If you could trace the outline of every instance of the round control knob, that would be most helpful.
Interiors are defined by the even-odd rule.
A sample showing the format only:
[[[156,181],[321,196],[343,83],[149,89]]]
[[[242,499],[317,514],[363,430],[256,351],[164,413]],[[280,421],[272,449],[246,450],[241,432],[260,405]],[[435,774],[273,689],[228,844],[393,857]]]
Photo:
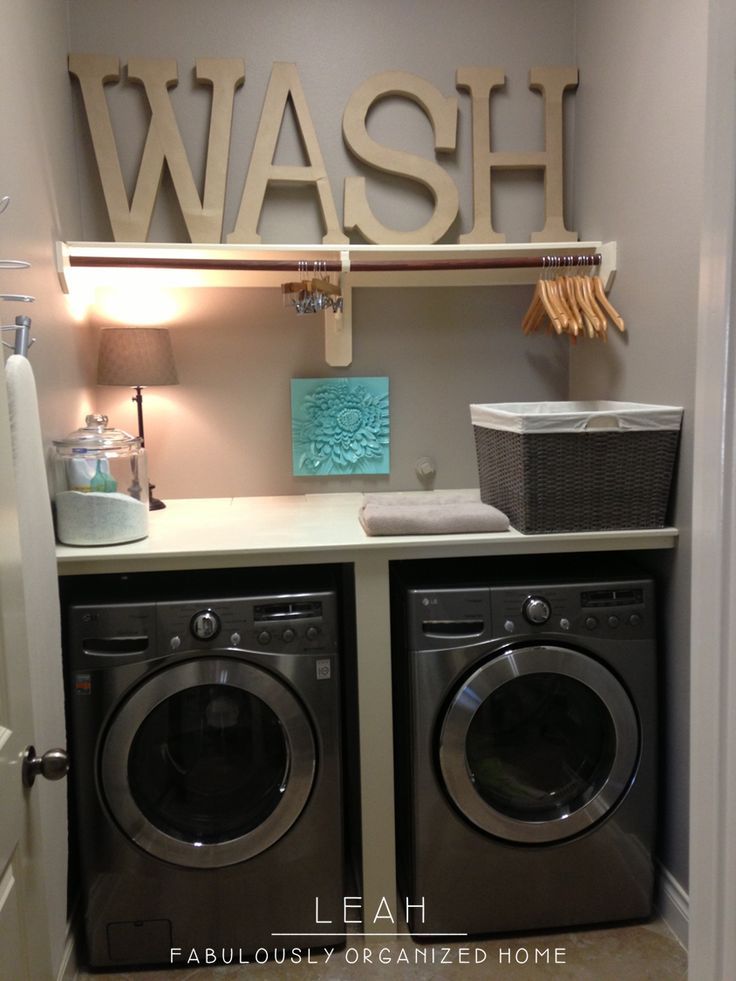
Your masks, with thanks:
[[[525,601],[522,611],[525,618],[530,624],[540,625],[545,623],[550,619],[551,610],[548,602],[541,597],[532,596]]]
[[[220,620],[216,613],[210,610],[205,610],[196,614],[192,619],[190,629],[195,638],[202,640],[211,640],[219,633],[220,627]]]

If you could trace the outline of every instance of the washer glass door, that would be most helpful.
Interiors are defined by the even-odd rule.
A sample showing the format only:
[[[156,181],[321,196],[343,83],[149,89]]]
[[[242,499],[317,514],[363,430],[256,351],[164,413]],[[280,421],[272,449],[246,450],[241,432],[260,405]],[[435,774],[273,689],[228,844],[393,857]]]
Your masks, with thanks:
[[[286,685],[265,670],[243,661],[208,654],[208,658],[178,663],[146,679],[121,706],[111,722],[101,752],[101,780],[108,806],[121,828],[136,844],[155,856],[179,865],[211,868],[240,862],[264,850],[286,833],[301,812],[311,790],[316,763],[314,738],[305,711]]]
[[[512,841],[532,843],[554,842],[582,832],[606,815],[618,802],[634,776],[639,756],[639,727],[636,712],[624,687],[606,667],[578,650],[542,645],[510,649],[486,662],[471,675],[452,698],[441,728],[439,752],[441,771],[450,796],[462,812],[482,830]]]

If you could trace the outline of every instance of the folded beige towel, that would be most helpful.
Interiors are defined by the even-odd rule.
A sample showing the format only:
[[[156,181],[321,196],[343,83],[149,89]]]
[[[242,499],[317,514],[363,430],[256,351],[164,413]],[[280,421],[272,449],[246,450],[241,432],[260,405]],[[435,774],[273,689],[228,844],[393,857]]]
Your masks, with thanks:
[[[508,531],[509,519],[501,512],[492,506],[481,503],[478,492],[456,491],[411,491],[364,495],[364,500],[359,512],[360,522],[367,535],[448,534]]]

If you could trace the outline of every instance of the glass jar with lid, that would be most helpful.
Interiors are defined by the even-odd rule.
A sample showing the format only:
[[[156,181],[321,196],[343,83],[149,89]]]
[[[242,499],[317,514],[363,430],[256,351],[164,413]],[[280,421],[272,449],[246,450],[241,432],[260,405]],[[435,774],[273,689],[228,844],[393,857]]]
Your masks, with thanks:
[[[62,439],[54,441],[52,469],[56,531],[59,541],[65,544],[83,546],[125,543],[145,538],[148,534],[149,494],[146,455],[140,439],[118,429],[108,428],[108,417],[104,415],[87,415],[84,426]]]

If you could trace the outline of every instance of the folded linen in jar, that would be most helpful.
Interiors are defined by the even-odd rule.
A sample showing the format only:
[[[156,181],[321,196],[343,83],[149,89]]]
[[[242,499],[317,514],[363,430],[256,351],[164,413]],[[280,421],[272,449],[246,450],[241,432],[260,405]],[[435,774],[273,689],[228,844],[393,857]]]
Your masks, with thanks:
[[[367,535],[417,535],[503,532],[509,530],[509,518],[493,506],[482,503],[478,490],[459,491],[415,491],[376,493],[365,494],[359,513],[359,520]]]

